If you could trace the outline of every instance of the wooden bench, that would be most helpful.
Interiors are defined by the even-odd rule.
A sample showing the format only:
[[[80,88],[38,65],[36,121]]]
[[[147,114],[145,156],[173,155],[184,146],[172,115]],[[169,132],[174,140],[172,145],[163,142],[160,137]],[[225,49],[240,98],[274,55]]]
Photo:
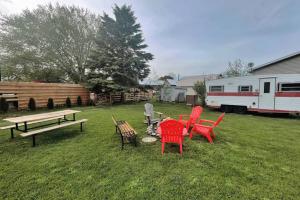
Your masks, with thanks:
[[[58,124],[60,124],[60,120],[65,119],[62,117],[54,117],[52,118],[46,119],[35,121],[29,122],[27,123],[28,125],[38,123],[49,121],[54,120],[58,120]],[[14,125],[3,126],[5,127],[0,127],[0,130],[5,130],[10,129],[11,134],[11,138],[14,138],[14,130],[16,127],[16,125],[12,124]],[[24,123],[20,123],[22,124],[18,124],[18,127],[20,127],[24,126]]]
[[[131,126],[128,122],[124,121],[117,121],[114,116],[112,116],[112,120],[116,128],[116,133],[119,133],[121,138],[121,149],[123,150],[126,139],[129,143],[134,143],[135,146],[137,146],[137,133]]]
[[[19,134],[23,137],[27,137],[32,136],[32,145],[34,148],[35,144],[35,136],[38,134],[44,133],[45,132],[54,130],[65,127],[77,124],[81,123],[80,124],[80,130],[83,131],[83,123],[89,120],[85,119],[82,119],[80,120],[79,120],[68,122],[63,123],[58,125],[45,128],[31,131],[30,132],[26,132]]]

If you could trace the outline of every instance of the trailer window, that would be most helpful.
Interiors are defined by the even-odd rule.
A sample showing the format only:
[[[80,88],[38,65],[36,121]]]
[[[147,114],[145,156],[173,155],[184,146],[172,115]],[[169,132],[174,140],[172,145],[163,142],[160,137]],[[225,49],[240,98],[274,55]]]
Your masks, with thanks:
[[[264,82],[264,93],[270,93],[270,82]]]
[[[210,92],[224,92],[224,86],[210,86],[209,89]]]
[[[239,86],[238,89],[239,92],[252,92],[252,85],[249,85],[245,86]]]
[[[300,83],[280,83],[279,86],[279,91],[300,91]]]

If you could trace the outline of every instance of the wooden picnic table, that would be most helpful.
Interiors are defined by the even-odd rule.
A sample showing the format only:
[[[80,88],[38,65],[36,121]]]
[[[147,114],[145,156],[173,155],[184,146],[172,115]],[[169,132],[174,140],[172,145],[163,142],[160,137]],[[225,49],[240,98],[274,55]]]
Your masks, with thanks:
[[[76,119],[75,114],[82,111],[68,109],[66,110],[58,111],[43,113],[39,114],[27,115],[18,117],[8,118],[2,119],[5,121],[7,121],[15,124],[15,129],[19,131],[26,132],[28,131],[28,123],[40,122],[53,120],[54,119],[58,119],[63,118],[63,120],[68,121],[66,117],[68,115],[73,115],[73,117],[72,121],[75,121]],[[19,129],[19,124],[25,123],[24,124],[24,130]]]
[[[42,133],[73,125],[78,124],[80,124],[80,130],[83,131],[83,123],[87,122],[88,120],[86,119],[76,120],[76,116],[75,118],[76,113],[80,112],[82,111],[68,109],[66,110],[43,113],[39,114],[27,115],[18,117],[8,118],[4,119],[4,120],[15,124],[4,127],[0,127],[1,130],[7,129],[11,129],[11,138],[13,138],[13,132],[14,128],[15,130],[23,132],[19,136],[26,137],[32,136],[32,146],[35,146],[35,136]],[[33,127],[27,128],[29,127],[27,126],[33,124],[39,124],[39,125]],[[68,119],[66,115],[73,115],[73,119]],[[49,123],[54,120],[58,120],[59,121],[55,122]],[[36,129],[38,130],[28,131],[30,132],[27,131],[31,129]],[[20,129],[21,126],[24,126],[24,129]],[[57,124],[59,125],[51,126],[53,124]],[[40,128],[44,126],[48,126],[45,128]],[[47,122],[48,123],[40,124],[43,122]]]

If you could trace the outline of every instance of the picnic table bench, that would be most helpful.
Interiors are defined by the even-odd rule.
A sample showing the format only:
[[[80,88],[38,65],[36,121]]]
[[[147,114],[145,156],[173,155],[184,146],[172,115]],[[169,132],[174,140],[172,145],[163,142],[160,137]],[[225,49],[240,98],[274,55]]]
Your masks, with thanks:
[[[131,126],[128,122],[122,120],[118,121],[117,121],[114,116],[112,116],[112,120],[116,128],[116,133],[119,133],[121,138],[121,147],[123,150],[126,139],[129,142],[134,143],[135,146],[137,146],[137,133]]]
[[[40,114],[28,115],[19,117],[7,118],[3,120],[10,122],[15,124],[14,125],[10,125],[3,127],[0,128],[0,130],[10,129],[11,131],[11,138],[15,138],[14,137],[13,131],[16,130],[22,132],[20,137],[27,137],[32,136],[32,146],[35,146],[35,136],[42,133],[53,130],[77,124],[80,124],[80,129],[82,132],[83,128],[83,123],[87,121],[87,119],[76,120],[76,116],[75,118],[76,113],[80,112],[81,111],[67,109],[69,110],[65,110],[45,113]],[[53,121],[53,120],[57,120],[56,122],[41,124],[37,126],[28,128],[28,125],[33,124],[37,124],[39,123]],[[71,120],[67,118],[67,115],[73,115],[73,118]],[[37,128],[45,127],[43,126],[48,126],[48,127],[40,129]],[[49,126],[54,124],[58,125],[54,126],[49,127]],[[32,129],[38,129],[36,130],[28,131]],[[19,128],[21,127],[25,127],[23,129]]]

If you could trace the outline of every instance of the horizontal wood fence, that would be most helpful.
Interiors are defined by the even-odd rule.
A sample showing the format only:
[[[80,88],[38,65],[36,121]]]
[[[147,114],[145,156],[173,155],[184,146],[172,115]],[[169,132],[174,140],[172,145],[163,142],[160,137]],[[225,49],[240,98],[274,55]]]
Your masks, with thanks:
[[[83,105],[88,103],[89,99],[89,91],[84,87],[78,84],[46,83],[22,82],[0,82],[0,95],[14,94],[17,100],[19,109],[28,109],[28,103],[30,98],[34,98],[36,102],[36,107],[47,107],[48,98],[52,98],[54,101],[54,105],[64,105],[66,102],[66,97],[70,97],[72,104],[77,105],[77,96],[81,96],[82,101]]]

